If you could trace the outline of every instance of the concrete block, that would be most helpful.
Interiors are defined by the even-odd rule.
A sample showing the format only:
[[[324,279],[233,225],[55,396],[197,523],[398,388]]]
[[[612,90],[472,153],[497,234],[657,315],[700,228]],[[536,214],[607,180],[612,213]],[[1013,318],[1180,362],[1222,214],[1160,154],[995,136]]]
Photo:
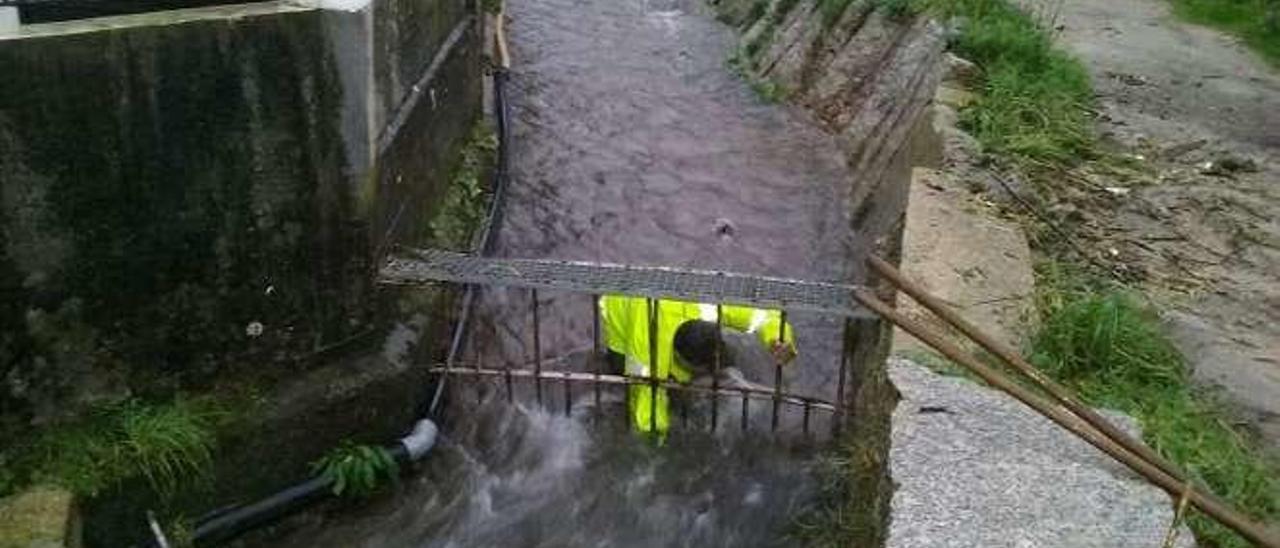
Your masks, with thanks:
[[[31,490],[0,500],[0,548],[79,548],[81,544],[81,526],[74,495],[68,491],[53,487],[38,487]]]
[[[20,25],[20,21],[19,12],[17,7],[5,6],[7,7],[0,7],[0,34],[13,33],[19,29]]]
[[[1031,307],[1034,286],[1029,247],[1024,234],[1016,224],[997,217],[973,197],[960,183],[944,173],[926,169],[916,169],[913,173],[904,232],[901,268],[905,275],[948,303],[964,317],[998,339],[1016,348],[1021,338],[1026,335],[1026,323]],[[910,299],[901,299],[899,303],[903,310],[924,320],[934,328],[942,330],[943,324]],[[923,348],[923,344],[905,333],[895,331],[894,352]]]

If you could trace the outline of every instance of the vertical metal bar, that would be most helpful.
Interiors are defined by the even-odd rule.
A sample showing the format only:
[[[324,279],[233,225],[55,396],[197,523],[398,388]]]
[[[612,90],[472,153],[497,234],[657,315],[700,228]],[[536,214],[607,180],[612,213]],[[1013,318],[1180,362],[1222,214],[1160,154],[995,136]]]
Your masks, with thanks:
[[[719,382],[719,375],[721,367],[723,347],[723,334],[722,305],[716,304],[716,313],[717,334],[714,346],[713,373],[712,386],[711,409],[710,422],[711,420],[711,431],[714,433],[717,427],[718,419]]]
[[[782,397],[783,364],[782,360],[775,357],[775,383],[771,422],[771,431],[776,431],[779,423],[779,413],[781,405]],[[785,344],[786,324],[787,315],[785,310],[780,313],[780,321],[778,337],[778,344]]]
[[[505,382],[508,404],[512,404],[514,400],[513,380],[511,373],[512,364],[505,360],[501,360],[505,363],[503,367],[504,371]],[[490,324],[490,339],[494,341],[499,340],[497,336],[497,328],[494,324]]]
[[[476,392],[476,402],[478,406],[483,404],[483,396],[482,387],[486,387],[488,384],[480,373],[482,369],[482,353],[475,342],[477,330],[472,330],[469,338],[468,345],[472,352],[475,362],[476,380],[475,384]]]
[[[593,355],[596,363],[595,372],[595,382],[593,382],[595,408],[599,413],[601,402],[601,384],[600,380],[603,368],[608,358],[607,354],[601,350],[601,299],[599,295],[593,295],[592,301],[593,301],[592,307],[593,313],[592,317]]]
[[[650,368],[649,372],[650,386],[650,411],[649,420],[651,433],[657,433],[658,367],[658,332],[659,310],[659,301],[655,299],[648,299],[649,315],[649,332]]]
[[[805,399],[803,403],[803,432],[805,436],[809,436],[810,421],[811,407],[809,399]]]
[[[834,410],[832,416],[832,422],[833,436],[838,436],[842,427],[844,402],[844,396],[850,350],[850,341],[852,320],[846,317],[842,334],[842,347],[836,391],[834,402]]]
[[[749,397],[747,389],[742,389],[742,400],[741,423],[741,429],[745,432],[748,427],[748,415]]]
[[[538,291],[535,289],[531,291],[532,303],[533,329],[533,347],[535,367],[535,383],[536,399],[540,407],[543,401],[542,382],[542,363],[540,341],[540,323],[539,314]]]
[[[688,406],[690,398],[687,394],[682,393],[679,404],[681,423],[681,427],[686,430],[688,429]],[[671,391],[668,393],[672,396],[668,399],[673,399],[677,392]]]
[[[564,371],[564,408],[566,418],[571,415],[572,395],[571,390],[570,371]]]

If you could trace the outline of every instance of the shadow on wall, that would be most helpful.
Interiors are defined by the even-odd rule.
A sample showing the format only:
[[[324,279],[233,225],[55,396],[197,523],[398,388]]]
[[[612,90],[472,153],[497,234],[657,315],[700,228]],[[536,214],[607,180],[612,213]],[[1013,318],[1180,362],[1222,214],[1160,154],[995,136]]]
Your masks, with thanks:
[[[452,158],[475,122],[480,98],[476,34],[464,1],[382,0],[348,13],[269,3],[26,27],[0,44],[0,242],[0,432],[68,416],[92,403],[142,395],[164,396],[230,374],[286,376],[337,347],[367,346],[388,328],[392,302],[373,287],[374,256],[388,232],[378,218],[384,200],[413,201],[416,210],[431,212]],[[432,101],[410,101],[414,84],[427,84]],[[402,127],[382,129],[408,103]]]

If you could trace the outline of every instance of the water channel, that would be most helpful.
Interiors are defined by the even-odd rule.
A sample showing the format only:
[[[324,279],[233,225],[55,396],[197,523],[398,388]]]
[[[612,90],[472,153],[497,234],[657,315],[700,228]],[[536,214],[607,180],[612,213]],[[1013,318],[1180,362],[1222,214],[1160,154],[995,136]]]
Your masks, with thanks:
[[[763,102],[726,64],[737,38],[698,0],[509,0],[512,59],[513,173],[496,252],[504,256],[706,268],[824,281],[843,280],[851,270],[847,201],[849,175],[835,141],[790,107]],[[450,547],[513,546],[787,546],[786,531],[816,489],[812,466],[822,435],[804,436],[795,410],[783,416],[778,435],[770,432],[768,403],[755,403],[743,432],[737,400],[724,399],[715,435],[707,434],[707,401],[691,406],[693,428],[679,429],[660,447],[626,430],[620,392],[608,391],[597,408],[590,389],[578,388],[566,417],[560,386],[548,387],[545,407],[533,402],[530,384],[517,385],[516,403],[510,406],[499,382],[475,386],[454,380],[451,386],[444,442],[418,475],[381,500],[297,531],[273,546]],[[532,357],[529,293],[489,289],[481,294],[467,357],[491,367],[527,363]],[[588,295],[540,294],[542,354],[568,367],[591,368],[592,303]],[[841,320],[795,313],[800,358],[785,373],[788,390],[830,399],[839,362]],[[735,339],[735,355],[757,382],[772,384],[763,353]]]

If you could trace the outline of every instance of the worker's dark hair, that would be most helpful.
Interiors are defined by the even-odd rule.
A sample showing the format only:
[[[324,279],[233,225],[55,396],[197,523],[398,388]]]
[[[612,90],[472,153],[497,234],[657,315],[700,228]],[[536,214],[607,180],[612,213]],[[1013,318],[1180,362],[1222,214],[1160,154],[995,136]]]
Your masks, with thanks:
[[[722,346],[722,366],[728,366],[728,350],[724,348],[717,323],[698,320],[691,320],[680,325],[675,334],[674,341],[674,348],[676,352],[686,365],[694,369],[694,375],[712,372],[714,364],[717,342],[720,341]]]

